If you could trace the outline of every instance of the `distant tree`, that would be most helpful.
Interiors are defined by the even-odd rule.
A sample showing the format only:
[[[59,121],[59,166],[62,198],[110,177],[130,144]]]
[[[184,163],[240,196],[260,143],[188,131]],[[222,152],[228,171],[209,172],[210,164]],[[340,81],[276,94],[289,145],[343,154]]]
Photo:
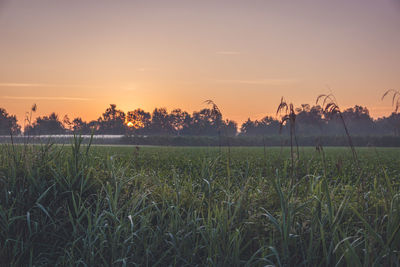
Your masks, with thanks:
[[[227,119],[224,123],[222,129],[223,127],[223,134],[227,136],[235,136],[237,133],[237,123],[235,121]]]
[[[79,117],[76,117],[71,123],[71,127],[73,132],[77,134],[91,134],[92,130],[88,123],[87,123],[84,121]]]
[[[179,134],[177,135],[185,134],[189,128],[192,119],[190,114],[185,111],[183,111],[180,109],[174,109],[170,114],[170,122],[174,133]]]
[[[223,135],[222,131],[224,127],[224,122],[222,119],[222,114],[220,110],[216,104],[211,100],[206,100],[205,103],[212,106],[209,108],[205,108],[197,112],[193,112],[191,121],[187,131],[186,132],[191,135],[204,135],[213,136],[217,135],[219,136]]]
[[[310,105],[306,104],[302,104],[300,108],[296,108],[297,115],[296,116],[296,130],[299,135],[320,135],[323,131],[326,123],[323,117],[324,115],[323,111],[321,106],[317,105],[317,106],[310,107]]]
[[[166,109],[167,108],[155,108],[152,114],[151,123],[150,125],[151,133],[159,135],[169,134],[173,133],[173,127],[170,120],[170,117]]]
[[[278,120],[270,116],[266,116],[259,121],[257,121],[257,126],[259,133],[259,134],[268,135],[275,135],[279,134],[280,124]]]
[[[219,134],[220,133],[220,129],[219,129],[222,124],[221,116],[211,109],[207,108],[203,109],[198,112],[193,112],[191,125],[190,126],[190,134],[193,135],[207,135],[214,136]]]
[[[21,127],[17,124],[17,120],[15,115],[9,115],[4,108],[0,108],[0,135],[7,135],[11,134],[16,135],[21,133]]]
[[[123,134],[126,132],[125,121],[125,114],[123,111],[116,109],[116,105],[114,104],[110,104],[110,107],[106,109],[106,110],[98,120],[99,126],[98,132],[102,134]]]
[[[127,114],[126,121],[127,125],[132,132],[135,132],[140,134],[142,133],[146,133],[151,122],[151,114],[139,108],[133,111],[129,111]]]
[[[90,133],[99,133],[100,127],[99,121],[95,120],[93,120],[88,123],[87,124],[90,130]]]
[[[375,122],[376,129],[378,129],[378,134],[385,135],[391,135],[400,136],[400,113],[393,112],[389,117],[378,118]]]
[[[57,114],[53,112],[48,116],[38,117],[35,122],[31,125],[29,125],[25,128],[24,133],[25,134],[33,135],[60,134],[65,134],[66,130],[64,127]]]
[[[251,120],[249,117],[241,126],[240,131],[242,135],[254,135],[256,131],[255,132],[256,127],[256,123]]]
[[[266,116],[259,121],[257,120],[253,121],[249,119],[241,125],[241,135],[275,135],[279,134],[280,125],[279,121],[270,116]]]
[[[342,113],[344,118],[348,126],[350,134],[357,135],[363,135],[374,134],[375,132],[375,127],[373,119],[371,118],[369,114],[369,110],[365,107],[359,106],[357,105],[352,108],[345,109]]]

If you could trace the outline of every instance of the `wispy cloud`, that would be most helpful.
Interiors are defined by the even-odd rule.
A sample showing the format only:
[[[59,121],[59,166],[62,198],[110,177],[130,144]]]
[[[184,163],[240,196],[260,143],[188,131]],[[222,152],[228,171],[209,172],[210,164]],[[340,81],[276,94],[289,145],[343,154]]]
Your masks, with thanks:
[[[17,100],[46,100],[65,101],[87,101],[92,100],[89,98],[69,97],[63,97],[65,96],[57,97],[45,97],[27,96],[1,96],[2,99]]]
[[[6,83],[2,82],[4,83],[0,83],[0,87],[56,87],[61,88],[59,87],[66,88],[88,88],[95,89],[104,88],[102,87],[93,86],[78,84],[62,84],[42,83]]]
[[[217,80],[217,82],[222,83],[242,84],[255,85],[285,85],[297,83],[299,81],[288,79],[258,79],[254,80]]]
[[[38,83],[0,83],[0,87],[43,87],[54,86],[54,85]]]
[[[241,54],[240,52],[236,51],[217,51],[216,54],[225,55],[237,55]]]

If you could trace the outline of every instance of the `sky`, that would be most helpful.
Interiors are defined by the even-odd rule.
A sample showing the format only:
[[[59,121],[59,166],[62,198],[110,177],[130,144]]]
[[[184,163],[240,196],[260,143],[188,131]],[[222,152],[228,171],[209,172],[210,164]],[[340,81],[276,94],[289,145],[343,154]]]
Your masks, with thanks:
[[[257,119],[274,114],[282,96],[297,107],[305,103],[314,104],[318,94],[333,92],[342,108],[358,105],[367,106],[374,117],[389,115],[394,110],[389,99],[382,101],[381,97],[387,89],[400,89],[400,0],[338,0],[334,1],[314,0],[279,1],[275,0],[170,0],[79,0],[0,0],[0,106],[16,116],[22,125],[25,114],[35,102],[38,107],[37,115],[47,115],[54,111],[62,117],[67,113],[70,118],[81,117],[86,120],[97,119],[111,103],[126,112],[139,108],[151,112],[155,107],[180,108],[190,112],[206,107],[204,100],[212,99],[220,108],[224,116],[240,123],[248,118]]]

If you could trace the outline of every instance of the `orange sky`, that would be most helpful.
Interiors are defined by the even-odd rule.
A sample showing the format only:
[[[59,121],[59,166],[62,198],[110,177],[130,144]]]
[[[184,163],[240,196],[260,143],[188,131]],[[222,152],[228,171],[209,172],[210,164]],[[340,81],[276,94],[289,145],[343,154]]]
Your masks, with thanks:
[[[373,116],[389,115],[392,110],[390,100],[380,101],[382,94],[389,88],[400,89],[400,0],[349,0],[327,1],[320,0],[290,1],[256,0],[241,1],[237,0],[173,1],[159,0],[127,1],[85,0],[75,1],[40,0],[0,0],[0,107],[6,108],[9,113],[16,114],[20,122],[33,103],[38,105],[37,116],[56,111],[61,117],[67,114],[72,118],[78,116],[88,120],[96,119],[112,102],[126,112],[139,107],[151,112],[154,107],[181,108],[190,112],[205,107],[204,100],[213,99],[220,107],[225,116],[240,123],[249,117],[257,119],[267,115],[273,115],[282,95],[296,105],[307,103],[314,104],[317,95],[332,90],[342,107],[348,107],[357,104],[367,106]]]

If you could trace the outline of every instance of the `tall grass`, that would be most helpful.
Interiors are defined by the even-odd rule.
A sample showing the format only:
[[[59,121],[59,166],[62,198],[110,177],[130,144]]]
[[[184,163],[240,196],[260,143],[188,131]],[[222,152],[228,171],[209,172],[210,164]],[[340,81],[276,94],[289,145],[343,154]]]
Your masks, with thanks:
[[[283,150],[285,157],[279,158],[279,150],[270,148],[265,160],[263,148],[230,148],[231,163],[227,165],[227,153],[219,153],[217,148],[142,148],[138,150],[127,148],[100,148],[82,144],[82,139],[76,136],[70,147],[55,146],[50,144],[29,146],[3,145],[0,154],[0,265],[23,266],[65,266],[69,265],[92,266],[188,266],[197,265],[220,266],[333,266],[337,265],[376,266],[398,266],[400,245],[400,206],[397,157],[399,152],[390,150],[382,152],[382,166],[377,166],[367,149],[359,156],[365,170],[362,177],[355,170],[351,155],[342,150],[315,151],[305,148],[304,157],[298,160],[300,179],[291,184],[290,152]],[[367,181],[361,192],[363,202],[359,201],[360,179]],[[343,158],[343,166],[339,170],[335,166],[339,156]]]
[[[299,156],[299,148],[296,133],[296,118],[297,116],[295,112],[294,105],[291,103],[287,103],[283,97],[282,97],[277,109],[276,115],[283,112],[283,115],[281,116],[280,125],[280,132],[281,132],[284,124],[288,124],[289,126],[290,138],[291,158],[292,170],[294,170],[294,158],[295,156],[293,150],[293,139],[295,140],[296,148],[296,153],[297,159]]]
[[[316,104],[318,104],[322,100],[322,104],[325,114],[329,116],[336,115],[338,115],[341,122],[345,131],[346,136],[348,140],[348,145],[350,148],[352,152],[354,160],[356,161],[357,165],[359,164],[356,150],[351,136],[341,110],[335,97],[333,94],[322,94],[317,97]]]

